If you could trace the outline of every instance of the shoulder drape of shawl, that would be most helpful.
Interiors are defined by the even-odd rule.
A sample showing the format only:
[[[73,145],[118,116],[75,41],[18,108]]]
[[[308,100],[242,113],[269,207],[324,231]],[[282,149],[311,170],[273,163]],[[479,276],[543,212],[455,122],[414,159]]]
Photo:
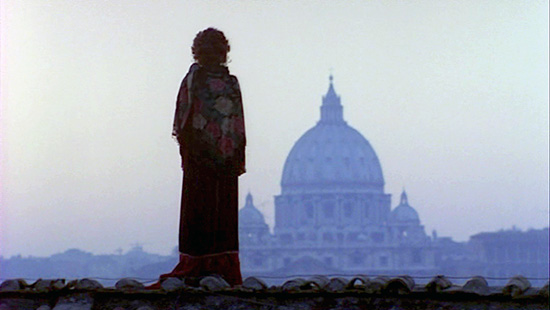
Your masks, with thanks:
[[[244,126],[244,119],[241,94],[237,78],[229,74],[227,69],[220,72],[210,72],[196,65],[191,66],[190,71],[184,79],[181,85],[177,101],[173,127],[173,134],[180,144],[180,149],[184,148],[194,161],[210,166],[225,173],[230,173],[239,175],[245,172],[245,150],[246,140]],[[188,87],[188,80],[193,71],[191,87],[192,102],[189,102]]]
[[[176,107],[173,124],[172,132],[172,136],[178,140],[181,144],[181,140],[183,136],[183,129],[188,118],[190,111],[191,106],[189,100],[188,88],[189,82],[189,78],[192,77],[193,73],[199,69],[199,64],[193,64],[184,78],[181,84],[177,97],[176,103]]]

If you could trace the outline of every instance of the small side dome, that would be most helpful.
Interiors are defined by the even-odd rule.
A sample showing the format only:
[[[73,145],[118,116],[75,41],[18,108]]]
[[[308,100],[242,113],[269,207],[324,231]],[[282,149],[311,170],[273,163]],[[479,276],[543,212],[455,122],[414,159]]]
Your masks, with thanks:
[[[253,200],[252,195],[249,193],[247,194],[245,206],[239,211],[239,226],[255,226],[259,225],[262,226],[266,225],[264,217],[260,211],[253,205]]]
[[[401,199],[400,203],[391,213],[391,219],[393,222],[406,223],[412,223],[419,224],[420,222],[419,216],[416,210],[409,205],[407,197],[405,190],[401,195]]]

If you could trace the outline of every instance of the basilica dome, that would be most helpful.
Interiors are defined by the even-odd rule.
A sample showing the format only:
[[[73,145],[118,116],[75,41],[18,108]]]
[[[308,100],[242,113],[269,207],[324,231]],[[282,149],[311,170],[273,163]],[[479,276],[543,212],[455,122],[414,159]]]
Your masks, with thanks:
[[[340,98],[336,93],[334,89],[331,76],[328,92],[323,98],[321,109],[321,119],[316,125],[305,133],[294,145],[285,162],[281,184],[283,193],[299,192],[303,193],[310,192],[338,190],[336,191],[367,191],[381,193],[383,192],[384,181],[380,162],[374,150],[368,141],[356,130],[347,124],[343,118],[343,108],[340,102]]]

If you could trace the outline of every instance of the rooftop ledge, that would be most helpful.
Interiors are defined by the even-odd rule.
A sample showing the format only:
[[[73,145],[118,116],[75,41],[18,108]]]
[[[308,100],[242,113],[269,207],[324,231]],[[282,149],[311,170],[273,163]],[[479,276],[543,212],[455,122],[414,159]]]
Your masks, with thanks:
[[[250,277],[245,280],[242,286],[231,287],[222,279],[214,276],[201,278],[169,278],[163,281],[158,289],[147,289],[143,283],[131,278],[120,279],[114,287],[103,287],[98,281],[91,279],[83,279],[68,281],[62,279],[38,280],[30,285],[21,279],[5,280],[0,287],[0,310],[15,309],[63,310],[108,309],[118,310],[195,309],[393,309],[463,309],[477,308],[482,304],[484,309],[548,309],[549,301],[549,286],[548,282],[542,287],[534,288],[526,278],[519,276],[511,278],[505,286],[498,287],[488,286],[485,278],[477,276],[471,278],[462,285],[456,285],[444,276],[436,276],[425,285],[417,285],[411,277],[406,276],[390,278],[386,277],[369,278],[359,275],[349,279],[336,277],[315,276],[310,278],[297,278],[287,281],[283,285],[269,287],[260,278]]]

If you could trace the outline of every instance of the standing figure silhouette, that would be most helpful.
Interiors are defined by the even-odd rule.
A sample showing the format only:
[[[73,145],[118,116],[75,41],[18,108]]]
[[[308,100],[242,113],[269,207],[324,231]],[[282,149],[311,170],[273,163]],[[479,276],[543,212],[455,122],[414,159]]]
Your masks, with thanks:
[[[210,275],[222,276],[230,285],[243,284],[240,270],[238,236],[238,177],[245,172],[245,148],[246,142],[241,92],[237,78],[229,73],[227,66],[227,57],[230,47],[224,33],[211,27],[198,33],[193,41],[192,52],[195,60],[181,84],[178,94],[172,134],[177,140],[182,161],[183,175],[179,237],[180,261],[171,273],[160,275],[161,280],[168,277],[189,277],[198,278]]]

